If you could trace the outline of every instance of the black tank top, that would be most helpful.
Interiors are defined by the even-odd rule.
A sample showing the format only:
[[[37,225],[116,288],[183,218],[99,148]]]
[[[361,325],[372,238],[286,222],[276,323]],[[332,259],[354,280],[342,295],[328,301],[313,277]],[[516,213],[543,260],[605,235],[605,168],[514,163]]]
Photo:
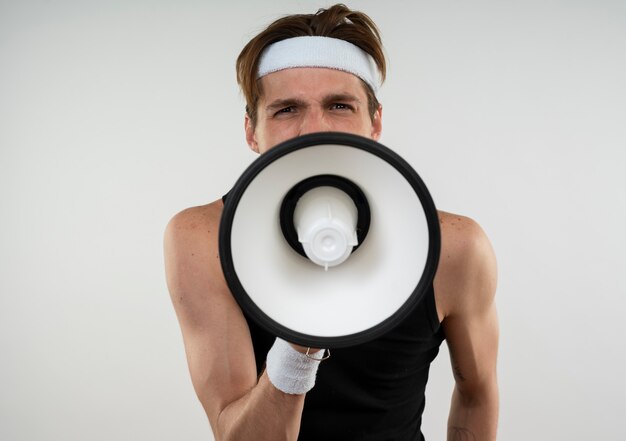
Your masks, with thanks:
[[[424,298],[403,322],[386,334],[372,341],[351,347],[332,350],[331,358],[321,363],[314,388],[306,396],[298,441],[422,441],[421,422],[425,404],[425,391],[430,365],[438,353],[440,345],[444,337],[438,318],[432,285]],[[261,328],[244,313],[251,335],[255,354],[257,371],[259,375],[263,372],[266,356],[276,337]]]
[[[443,332],[438,321],[432,286],[425,298],[403,322],[382,337],[357,346],[332,350],[331,358],[320,364],[315,386],[306,396],[298,441],[418,441],[425,440],[421,431],[421,421],[425,403],[425,389],[428,378],[430,364],[438,353],[443,337]],[[267,353],[276,338],[263,330],[252,320],[246,316],[253,342],[258,374],[262,374]]]

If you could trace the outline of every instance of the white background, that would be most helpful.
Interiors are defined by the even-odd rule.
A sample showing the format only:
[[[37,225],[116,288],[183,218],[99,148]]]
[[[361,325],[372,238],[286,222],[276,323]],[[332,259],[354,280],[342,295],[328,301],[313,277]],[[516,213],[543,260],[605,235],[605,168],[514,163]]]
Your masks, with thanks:
[[[167,292],[162,267],[162,233],[169,218],[180,209],[219,198],[255,156],[246,149],[243,133],[243,101],[235,83],[234,61],[243,44],[272,20],[285,13],[312,12],[327,4],[305,1],[139,1],[0,1],[0,440],[211,440],[210,428],[191,387],[178,326]],[[439,208],[472,216],[491,237],[499,259],[498,303],[501,325],[499,376],[501,391],[500,440],[622,440],[624,410],[625,316],[626,180],[626,3],[617,0],[435,1],[369,1],[350,2],[350,6],[368,12],[381,27],[389,61],[389,77],[380,95],[384,108],[384,143],[405,157],[425,179]],[[443,440],[452,381],[445,346],[432,371],[424,429],[429,440]]]

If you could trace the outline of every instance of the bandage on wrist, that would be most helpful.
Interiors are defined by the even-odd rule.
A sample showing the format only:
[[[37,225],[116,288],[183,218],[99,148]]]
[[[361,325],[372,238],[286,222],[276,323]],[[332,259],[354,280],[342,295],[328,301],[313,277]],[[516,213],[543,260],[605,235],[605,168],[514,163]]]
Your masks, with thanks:
[[[324,350],[311,354],[305,354],[299,352],[287,342],[278,337],[267,355],[266,365],[266,369],[270,382],[278,389],[287,394],[303,394],[312,389],[315,383],[316,375],[319,365],[322,360],[326,359]]]

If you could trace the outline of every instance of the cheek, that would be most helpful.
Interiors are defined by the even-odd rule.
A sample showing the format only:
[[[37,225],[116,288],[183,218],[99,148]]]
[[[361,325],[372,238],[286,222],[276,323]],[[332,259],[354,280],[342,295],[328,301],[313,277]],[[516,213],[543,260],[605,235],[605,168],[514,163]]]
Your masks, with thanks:
[[[276,121],[272,124],[268,125],[266,135],[266,139],[270,142],[270,146],[272,146],[297,136],[300,130],[300,125],[297,119],[294,118],[289,120]]]
[[[262,129],[257,131],[256,140],[259,148],[259,152],[263,153],[268,150],[286,140],[292,138],[297,135],[292,134],[292,130],[286,125],[270,124],[265,124]]]
[[[350,128],[352,132],[368,137],[372,136],[373,126],[371,121],[368,116],[367,118],[363,118],[356,120],[351,121]]]

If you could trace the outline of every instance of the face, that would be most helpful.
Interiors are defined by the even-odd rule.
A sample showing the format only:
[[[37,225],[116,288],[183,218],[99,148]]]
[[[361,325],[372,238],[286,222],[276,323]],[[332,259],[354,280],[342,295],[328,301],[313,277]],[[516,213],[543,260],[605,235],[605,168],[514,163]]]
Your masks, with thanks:
[[[246,139],[251,149],[261,154],[281,142],[304,134],[330,131],[351,133],[378,140],[382,130],[382,108],[378,109],[372,119],[369,114],[367,98],[363,84],[360,79],[352,74],[332,69],[320,68],[292,68],[272,73],[260,78],[263,94],[258,103],[257,123],[253,126],[247,115],[245,121]]]

